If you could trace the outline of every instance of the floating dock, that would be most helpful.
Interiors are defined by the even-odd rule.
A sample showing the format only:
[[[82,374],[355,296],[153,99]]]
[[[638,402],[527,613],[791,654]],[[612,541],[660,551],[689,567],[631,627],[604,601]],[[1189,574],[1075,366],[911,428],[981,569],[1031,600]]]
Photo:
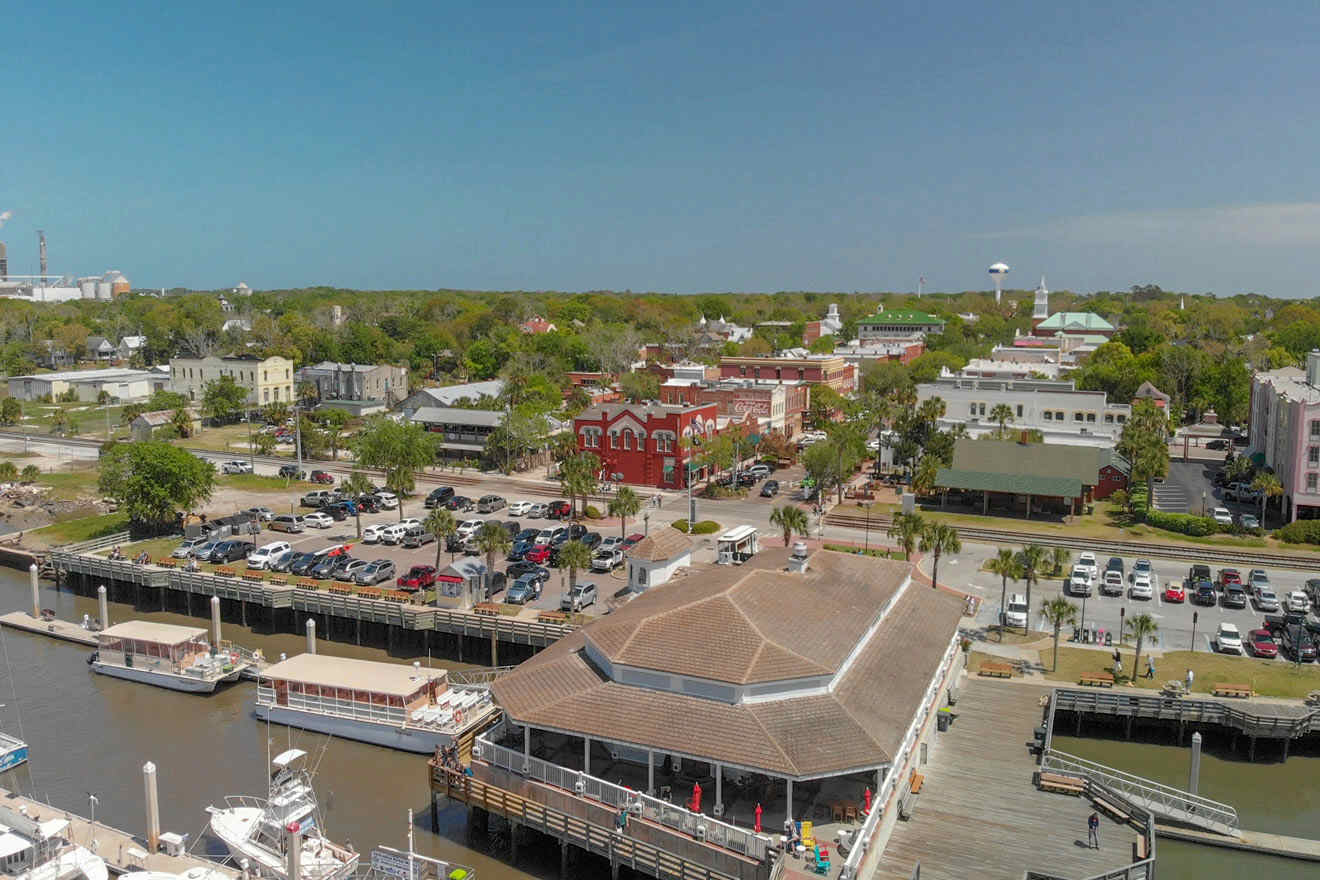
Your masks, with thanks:
[[[1202,844],[1311,861],[1320,861],[1320,840],[1293,837],[1252,830],[1243,829],[1238,837],[1228,837],[1210,832],[1164,824],[1157,824],[1156,831],[1159,836]]]
[[[70,835],[73,842],[86,847],[104,860],[109,868],[116,874],[138,871],[154,871],[180,875],[191,869],[204,868],[236,879],[240,872],[217,863],[188,855],[173,856],[162,852],[148,853],[144,844],[128,833],[17,794],[0,787],[0,802],[15,810],[23,810],[32,820],[64,819],[70,822]]]
[[[96,634],[76,623],[62,620],[35,618],[26,610],[0,615],[0,625],[7,626],[15,629],[39,634],[90,647],[96,647],[97,642]]]

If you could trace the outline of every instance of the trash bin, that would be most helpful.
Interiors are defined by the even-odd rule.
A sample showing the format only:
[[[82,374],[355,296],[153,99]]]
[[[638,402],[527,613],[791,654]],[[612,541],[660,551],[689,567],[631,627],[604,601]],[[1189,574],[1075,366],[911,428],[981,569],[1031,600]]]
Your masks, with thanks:
[[[940,732],[946,732],[949,728],[951,716],[947,711],[942,710],[937,713],[937,730]]]

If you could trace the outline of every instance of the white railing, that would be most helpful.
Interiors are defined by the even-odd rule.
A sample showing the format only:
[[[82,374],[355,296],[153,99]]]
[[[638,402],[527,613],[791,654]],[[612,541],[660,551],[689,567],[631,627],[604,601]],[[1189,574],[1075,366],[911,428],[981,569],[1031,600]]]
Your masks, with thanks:
[[[696,813],[638,791],[610,783],[582,772],[569,769],[494,743],[506,725],[501,724],[479,737],[473,749],[474,756],[494,766],[601,803],[612,808],[625,808],[634,814],[757,860],[765,860],[771,846],[771,837],[747,829],[737,827],[704,814]]]
[[[63,545],[54,549],[69,553],[91,553],[103,549],[130,543],[132,538],[129,532],[123,531],[101,537]]]
[[[1232,806],[1068,754],[1051,750],[1042,755],[1040,772],[1052,772],[1081,777],[1111,789],[1127,800],[1155,814],[1232,836],[1240,835],[1239,821],[1236,811]]]

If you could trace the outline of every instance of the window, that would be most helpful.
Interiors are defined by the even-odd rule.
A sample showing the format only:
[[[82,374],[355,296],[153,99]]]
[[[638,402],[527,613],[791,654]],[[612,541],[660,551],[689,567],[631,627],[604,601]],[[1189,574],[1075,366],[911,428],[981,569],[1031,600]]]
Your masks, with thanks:
[[[1043,410],[1043,419],[1046,421],[1052,421],[1052,412],[1048,410]]]
[[[1023,415],[1024,410],[1023,405],[1019,404],[1016,407],[1016,416],[1020,419]]]
[[[985,416],[986,412],[986,403],[982,402],[978,404],[978,415]]]
[[[267,370],[263,370],[263,376],[262,380],[263,382],[268,381],[268,372]]]
[[[269,389],[263,389],[263,402],[270,402],[270,393]]]
[[[1086,420],[1088,423],[1092,423],[1096,422],[1096,414],[1092,412],[1088,412],[1086,415]]]
[[[1320,447],[1314,446],[1308,447],[1308,464],[1312,466],[1320,465]]]
[[[625,429],[623,433],[623,448],[630,451],[633,447],[633,433],[631,430]]]
[[[1320,437],[1320,420],[1312,420],[1310,423],[1310,437]]]
[[[1112,413],[1106,413],[1104,418],[1105,424],[1112,424],[1114,421],[1114,417]]]
[[[969,403],[969,413],[972,417],[976,417],[977,405],[975,402]]]
[[[617,432],[611,432],[610,435],[611,442],[610,443],[610,449],[618,449],[619,445],[618,442],[619,438]]]
[[[1315,492],[1317,489],[1317,474],[1313,472],[1306,475],[1306,487],[1308,492]]]
[[[1060,422],[1064,421],[1064,411],[1055,411],[1055,420]]]
[[[1074,422],[1080,422],[1084,421],[1084,414],[1081,412],[1074,412],[1073,417]]]
[[[1116,418],[1118,423],[1121,424],[1125,423],[1125,415],[1119,414]]]

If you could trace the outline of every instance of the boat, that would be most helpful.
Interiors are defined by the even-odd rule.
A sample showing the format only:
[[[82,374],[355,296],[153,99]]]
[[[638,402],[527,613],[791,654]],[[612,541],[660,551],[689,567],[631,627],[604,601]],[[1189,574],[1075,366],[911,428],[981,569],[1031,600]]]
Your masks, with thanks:
[[[231,875],[219,870],[202,866],[196,866],[179,873],[174,873],[158,871],[132,871],[119,875],[118,880],[232,880]]]
[[[73,843],[70,822],[62,818],[52,818],[40,821],[28,816],[24,809],[0,805],[0,860],[6,880],[108,880],[106,862],[86,848]]]
[[[314,654],[301,654],[265,668],[259,680],[254,714],[260,719],[411,752],[433,754],[437,748],[457,745],[460,740],[495,722],[499,712],[486,688],[450,686],[445,669],[423,669],[418,662],[411,666]]]
[[[236,681],[248,664],[238,652],[211,645],[205,629],[144,621],[127,621],[107,628],[97,633],[98,648],[88,661],[93,670],[99,673],[181,691],[201,693],[212,693],[220,683]]]
[[[225,844],[234,860],[247,860],[250,870],[255,869],[263,876],[286,880],[291,873],[305,880],[342,880],[354,875],[359,861],[359,853],[330,841],[325,835],[316,795],[305,767],[306,751],[291,748],[273,758],[268,799],[243,796],[225,797],[225,807],[208,806],[211,832]],[[296,834],[301,844],[291,852],[288,843]],[[294,870],[290,870],[290,861],[295,861]]]
[[[28,744],[15,737],[0,732],[0,773],[27,762],[29,755],[29,749]]]

